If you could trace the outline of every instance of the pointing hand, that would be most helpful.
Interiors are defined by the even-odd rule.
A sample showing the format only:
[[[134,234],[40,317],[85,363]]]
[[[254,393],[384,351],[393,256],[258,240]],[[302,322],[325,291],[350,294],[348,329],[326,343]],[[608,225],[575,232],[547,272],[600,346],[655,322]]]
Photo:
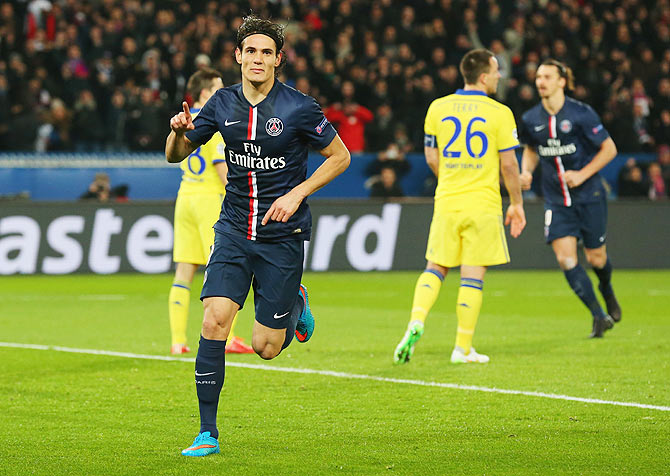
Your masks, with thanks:
[[[192,118],[187,102],[182,103],[183,108],[183,112],[178,113],[170,119],[170,126],[173,131],[178,134],[183,134],[186,132],[195,128],[193,124]]]

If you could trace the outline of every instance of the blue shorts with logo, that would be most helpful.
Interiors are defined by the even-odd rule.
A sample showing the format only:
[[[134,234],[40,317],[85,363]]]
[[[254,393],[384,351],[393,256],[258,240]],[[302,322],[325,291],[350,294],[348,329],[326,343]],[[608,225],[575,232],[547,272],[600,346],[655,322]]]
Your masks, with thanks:
[[[211,254],[206,269],[201,298],[212,297],[227,297],[239,305],[241,310],[251,287],[253,285],[256,320],[265,326],[275,329],[289,328],[290,316],[297,299],[303,270],[304,250],[304,241],[299,239],[288,239],[281,241],[267,241],[249,240],[242,236],[217,232]]]
[[[550,243],[555,240],[567,236],[574,236],[583,242],[584,248],[595,249],[603,246],[606,242],[607,210],[606,198],[600,200],[595,202],[578,203],[568,207],[561,205],[545,204],[545,222],[544,231],[546,242]]]

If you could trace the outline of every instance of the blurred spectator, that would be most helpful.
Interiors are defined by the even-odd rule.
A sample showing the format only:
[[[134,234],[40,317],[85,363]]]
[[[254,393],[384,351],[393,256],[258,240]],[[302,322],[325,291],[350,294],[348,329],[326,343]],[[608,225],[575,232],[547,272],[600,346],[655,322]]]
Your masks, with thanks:
[[[383,103],[376,108],[375,120],[366,127],[365,131],[367,150],[376,152],[380,151],[392,140],[395,127],[395,119],[390,104]]]
[[[633,130],[635,131],[637,139],[636,150],[642,150],[647,152],[651,151],[654,143],[654,139],[650,133],[649,126],[644,111],[644,106],[639,103],[634,103],[633,108],[633,118],[632,122]]]
[[[0,150],[9,148],[9,143],[10,115],[10,98],[8,97],[9,87],[6,77],[2,74],[0,74]],[[0,8],[0,14],[4,9],[5,8]]]
[[[95,200],[101,202],[108,202],[110,198],[110,180],[108,174],[101,172],[96,173],[93,181],[89,186],[86,192],[83,193],[80,197],[81,200]]]
[[[518,89],[518,93],[510,98],[509,106],[514,113],[515,117],[520,118],[521,116],[538,102],[537,92],[536,88],[528,84],[522,84]]]
[[[646,118],[650,113],[651,104],[651,100],[646,93],[645,89],[644,84],[641,79],[637,78],[632,80],[631,91],[634,106],[639,106],[641,115]]]
[[[658,93],[654,101],[654,110],[657,111],[670,110],[670,78],[660,78],[657,89]]]
[[[648,167],[647,172],[650,184],[649,193],[649,198],[652,200],[663,200],[667,198],[667,192],[665,183],[662,172],[661,166],[657,163],[653,162]]]
[[[113,200],[117,202],[124,203],[128,201],[128,196],[127,196],[129,187],[125,184],[120,185],[113,187],[110,186],[110,179],[107,173],[103,172],[99,172],[95,174],[94,179],[86,191],[80,196],[80,200],[89,200],[101,202],[106,202]]]
[[[374,117],[372,112],[368,109],[355,102],[355,90],[352,81],[344,81],[341,90],[343,100],[342,104],[337,103],[325,110],[324,112],[329,121],[336,127],[343,142],[352,153],[359,153],[365,151],[365,127]]]
[[[621,197],[648,197],[650,186],[649,181],[645,178],[641,169],[638,165],[635,159],[631,157],[627,161],[625,165],[621,170],[619,174],[618,185],[618,195]]]
[[[404,196],[402,189],[399,184],[396,173],[393,167],[389,166],[383,166],[377,179],[373,181],[370,187],[370,198],[381,198],[386,199]]]
[[[140,95],[140,103],[135,106],[129,114],[128,125],[128,129],[130,132],[130,146],[131,150],[140,151],[151,151],[160,150],[165,141],[165,124],[167,124],[166,114],[162,110],[159,102],[154,96],[154,92],[148,88],[142,88]]]
[[[35,150],[35,144],[38,130],[40,125],[37,113],[35,109],[25,107],[20,104],[14,104],[10,109],[10,115],[8,137],[8,149],[20,151]]]
[[[663,109],[660,113],[657,123],[654,129],[654,137],[656,144],[661,145],[670,145],[670,109]]]
[[[662,175],[664,179],[666,192],[670,196],[670,146],[666,145],[659,146],[658,155],[658,162],[661,168]]]
[[[81,92],[74,106],[74,112],[72,124],[72,132],[74,143],[75,151],[80,152],[100,152],[106,133],[106,129],[98,111],[97,104],[91,91],[87,89]]]
[[[404,154],[400,149],[396,143],[390,143],[383,151],[379,152],[376,158],[370,162],[366,168],[366,174],[369,176],[376,176],[381,174],[383,169],[389,167],[393,169],[397,177],[402,177],[409,171],[411,167]]]
[[[106,146],[107,151],[112,152],[124,152],[128,150],[127,129],[127,120],[128,116],[126,108],[126,99],[122,91],[117,89],[112,95],[111,99],[111,103],[108,109],[105,120]]]
[[[37,143],[34,149],[39,152],[56,151],[64,151],[72,149],[71,131],[72,127],[72,116],[62,100],[55,98],[51,103],[50,110],[42,115],[44,123],[39,127]]]
[[[414,148],[414,147],[408,136],[406,127],[402,124],[398,124],[395,128],[393,136],[393,142],[399,147],[400,153],[405,154],[410,153]]]

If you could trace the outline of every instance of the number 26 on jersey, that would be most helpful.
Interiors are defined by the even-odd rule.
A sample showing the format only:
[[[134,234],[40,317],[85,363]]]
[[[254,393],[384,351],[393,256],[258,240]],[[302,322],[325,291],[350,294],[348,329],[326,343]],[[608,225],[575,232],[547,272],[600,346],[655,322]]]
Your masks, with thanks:
[[[485,119],[481,117],[473,117],[467,125],[465,133],[465,144],[468,155],[473,158],[480,158],[486,154],[488,147],[488,140],[484,132],[472,130],[474,124],[478,122],[486,123]],[[461,151],[455,150],[449,150],[457,139],[462,130],[462,125],[460,119],[454,116],[449,116],[442,119],[442,122],[450,121],[453,122],[455,128],[453,135],[443,150],[442,153],[445,158],[459,158],[461,155]],[[481,142],[481,149],[477,154],[473,150],[473,139],[478,137]]]

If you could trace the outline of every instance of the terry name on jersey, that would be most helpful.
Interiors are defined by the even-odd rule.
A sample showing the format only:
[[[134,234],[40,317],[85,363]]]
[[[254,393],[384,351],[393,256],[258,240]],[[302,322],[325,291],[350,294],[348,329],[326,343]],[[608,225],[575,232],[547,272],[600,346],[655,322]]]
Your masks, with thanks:
[[[279,157],[262,157],[262,147],[257,144],[245,142],[243,143],[244,153],[239,153],[228,148],[228,162],[237,165],[247,168],[268,170],[273,169],[283,169],[286,165],[285,156]]]

